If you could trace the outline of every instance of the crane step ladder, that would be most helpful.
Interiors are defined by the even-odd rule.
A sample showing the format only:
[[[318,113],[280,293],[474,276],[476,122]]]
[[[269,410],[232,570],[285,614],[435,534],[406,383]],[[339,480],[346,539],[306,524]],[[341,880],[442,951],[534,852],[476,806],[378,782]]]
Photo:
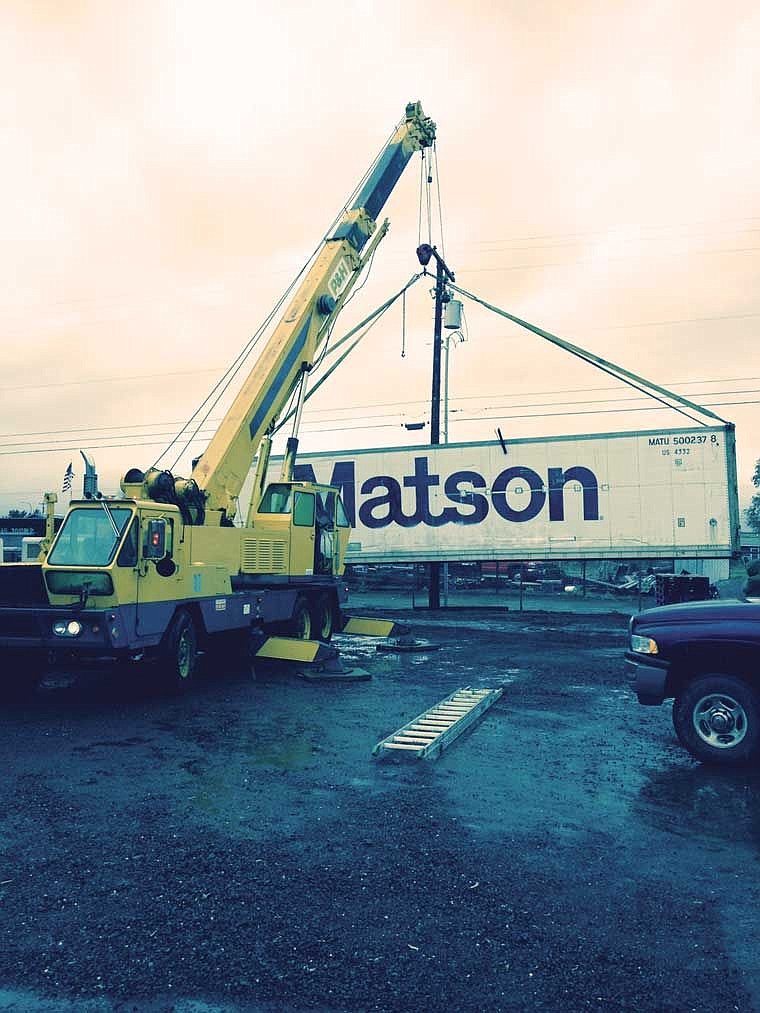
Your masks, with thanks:
[[[421,714],[389,736],[377,743],[372,755],[381,757],[394,751],[405,752],[418,758],[436,757],[463,732],[480,718],[502,695],[504,688],[490,689],[476,689],[465,687],[453,693],[442,701]]]

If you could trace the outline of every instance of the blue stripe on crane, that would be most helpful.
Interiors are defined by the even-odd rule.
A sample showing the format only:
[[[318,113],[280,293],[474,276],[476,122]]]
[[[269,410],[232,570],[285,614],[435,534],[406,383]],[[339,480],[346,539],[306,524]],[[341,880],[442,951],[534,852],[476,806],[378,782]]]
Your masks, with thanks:
[[[308,335],[312,314],[309,315],[298,333],[289,352],[273,380],[269,385],[267,393],[252,420],[249,426],[249,433],[252,440],[263,423],[267,421],[275,398],[280,392],[298,357],[302,354]]]
[[[353,208],[364,208],[372,219],[376,220],[378,215],[412,155],[412,150],[404,150],[403,143],[395,143],[388,146],[354,203]]]

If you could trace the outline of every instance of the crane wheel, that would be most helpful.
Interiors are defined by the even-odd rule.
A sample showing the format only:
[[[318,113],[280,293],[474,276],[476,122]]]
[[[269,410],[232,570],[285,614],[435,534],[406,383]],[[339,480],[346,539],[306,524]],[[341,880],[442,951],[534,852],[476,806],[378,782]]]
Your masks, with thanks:
[[[288,622],[287,628],[288,635],[294,637],[301,639],[311,639],[313,629],[312,616],[307,599],[304,595],[299,595],[296,600],[291,618]]]
[[[198,658],[197,648],[198,638],[195,624],[189,613],[183,610],[176,614],[168,631],[162,648],[160,661],[163,677],[167,684],[174,688],[184,688],[191,680],[197,668]]]
[[[312,633],[315,639],[325,642],[330,642],[335,629],[335,611],[332,596],[326,593],[321,593],[315,598],[312,607],[311,617],[312,621]]]

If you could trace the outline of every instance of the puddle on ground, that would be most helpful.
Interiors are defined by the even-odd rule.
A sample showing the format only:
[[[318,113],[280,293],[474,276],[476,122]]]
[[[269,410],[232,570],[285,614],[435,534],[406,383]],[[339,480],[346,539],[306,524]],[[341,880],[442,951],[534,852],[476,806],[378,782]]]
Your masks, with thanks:
[[[641,789],[635,805],[637,814],[660,829],[686,837],[707,837],[717,839],[732,845],[742,843],[749,846],[760,854],[760,771],[753,769],[722,769],[700,764],[695,766],[687,761],[690,765],[669,768],[652,773]]]

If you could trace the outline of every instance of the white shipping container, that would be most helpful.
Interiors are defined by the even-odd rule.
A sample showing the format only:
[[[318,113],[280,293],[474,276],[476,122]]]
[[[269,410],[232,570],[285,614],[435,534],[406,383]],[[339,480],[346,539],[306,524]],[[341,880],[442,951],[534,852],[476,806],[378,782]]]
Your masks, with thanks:
[[[294,477],[337,485],[354,528],[347,562],[395,562],[549,558],[728,558],[739,543],[734,434],[732,426],[702,428],[554,437],[487,442],[319,453],[299,456]],[[273,462],[272,479],[279,475],[279,464]]]

